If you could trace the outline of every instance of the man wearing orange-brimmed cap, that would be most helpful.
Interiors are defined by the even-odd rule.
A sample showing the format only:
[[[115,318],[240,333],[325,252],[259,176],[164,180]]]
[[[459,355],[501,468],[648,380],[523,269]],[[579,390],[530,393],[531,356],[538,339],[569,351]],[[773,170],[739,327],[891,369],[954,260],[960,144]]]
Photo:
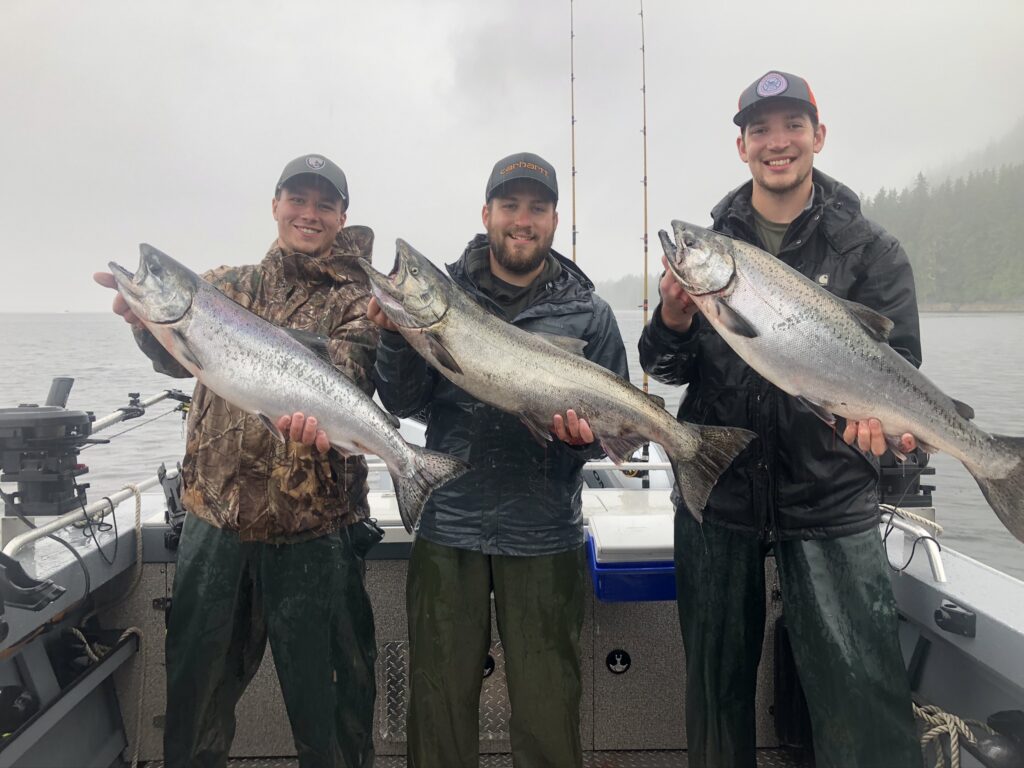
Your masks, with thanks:
[[[842,441],[808,406],[771,384],[749,367],[698,313],[693,301],[667,269],[660,283],[661,301],[639,342],[641,367],[662,383],[688,386],[677,418],[702,424],[744,427],[759,435],[723,474],[708,500],[702,528],[676,497],[675,550],[678,606],[686,657],[687,742],[689,766],[755,766],[755,692],[765,617],[765,555],[773,550],[780,579],[786,628],[810,714],[817,768],[921,768],[921,758],[897,630],[898,618],[879,532],[878,457],[887,450],[882,425],[875,419],[845,424]],[[777,70],[764,74],[742,92],[733,121],[741,129],[735,145],[752,178],[726,196],[712,211],[714,230],[760,247],[839,297],[868,306],[894,322],[888,343],[915,366],[920,365],[921,350],[915,288],[909,260],[897,240],[862,216],[858,197],[848,188],[812,167],[827,135],[814,94],[804,78]],[[915,448],[912,436],[903,434],[900,449],[907,453]]]

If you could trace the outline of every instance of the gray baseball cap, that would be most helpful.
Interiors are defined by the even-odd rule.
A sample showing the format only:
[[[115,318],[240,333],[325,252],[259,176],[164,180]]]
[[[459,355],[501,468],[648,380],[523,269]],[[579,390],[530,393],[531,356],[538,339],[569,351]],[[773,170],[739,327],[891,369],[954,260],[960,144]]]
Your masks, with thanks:
[[[738,110],[732,121],[739,127],[744,127],[758,107],[765,102],[776,100],[788,100],[802,103],[803,108],[808,108],[814,118],[818,119],[818,110],[815,98],[806,80],[798,76],[776,70],[768,72],[745,89],[739,97]]]
[[[558,199],[558,191],[556,173],[552,165],[536,154],[525,152],[510,155],[498,161],[493,168],[487,183],[485,194],[485,200],[489,202],[496,194],[501,186],[513,180],[522,179],[536,181],[549,190],[556,203]]]
[[[346,177],[341,168],[323,155],[310,154],[301,156],[289,162],[285,167],[277,183],[275,190],[275,196],[288,180],[296,176],[309,174],[321,177],[331,184],[337,191],[347,208],[350,201]]]

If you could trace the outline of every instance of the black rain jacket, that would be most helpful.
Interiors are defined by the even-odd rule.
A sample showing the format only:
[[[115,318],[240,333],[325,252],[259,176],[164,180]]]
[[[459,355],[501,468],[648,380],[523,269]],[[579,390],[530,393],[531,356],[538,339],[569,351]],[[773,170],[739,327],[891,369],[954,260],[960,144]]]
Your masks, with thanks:
[[[518,418],[479,401],[436,372],[398,333],[382,331],[375,366],[376,388],[386,409],[401,417],[426,416],[426,447],[462,458],[472,466],[469,472],[433,492],[420,519],[417,535],[433,543],[491,554],[521,556],[551,555],[583,546],[582,493],[582,467],[586,461],[603,455],[598,444],[576,449],[556,439],[541,446]],[[617,323],[609,304],[593,293],[593,284],[573,262],[551,250],[562,266],[561,275],[541,287],[532,303],[511,321],[523,330],[585,339],[584,356],[628,380],[627,358]],[[470,251],[490,248],[485,235],[479,235],[470,242],[460,260],[446,267],[454,282],[482,306],[500,317],[502,313],[468,276],[466,265]]]
[[[686,334],[677,334],[661,323],[660,304],[638,342],[642,368],[663,384],[688,385],[677,418],[700,424],[745,427],[759,435],[724,473],[711,493],[704,515],[708,522],[762,537],[768,541],[797,538],[831,538],[863,531],[878,523],[878,461],[842,441],[842,419],[834,431],[792,397],[771,384],[750,368],[698,314]],[[866,305],[894,321],[889,344],[916,367],[921,361],[919,322],[914,282],[909,259],[896,239],[862,216],[858,197],[845,186],[815,169],[813,203],[790,225],[777,257],[836,296]],[[748,182],[726,196],[712,211],[713,229],[763,248],[756,231],[751,203],[752,182]]]

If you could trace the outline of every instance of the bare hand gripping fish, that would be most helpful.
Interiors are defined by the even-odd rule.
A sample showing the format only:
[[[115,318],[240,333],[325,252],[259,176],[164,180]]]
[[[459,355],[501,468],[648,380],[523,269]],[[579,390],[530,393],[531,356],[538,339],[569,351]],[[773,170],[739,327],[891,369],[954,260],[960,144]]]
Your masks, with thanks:
[[[316,417],[334,447],[347,454],[375,454],[385,462],[394,483],[400,515],[407,530],[412,531],[432,490],[463,474],[469,468],[462,460],[407,443],[398,432],[399,419],[384,411],[356,385],[329,362],[293,338],[289,333],[241,307],[182,264],[149,245],[141,244],[139,267],[135,275],[112,261],[109,265],[122,297],[163,347],[204,385],[231,404],[258,417],[277,438],[284,439],[274,423],[281,416],[297,410]]]
[[[549,430],[553,414],[573,409],[586,420],[608,456],[617,463],[624,462],[647,439],[664,446],[673,468],[677,486],[691,513],[699,520],[710,493],[719,476],[756,435],[748,430],[681,423],[665,410],[663,402],[583,356],[581,340],[530,333],[500,319],[483,309],[433,264],[404,241],[398,240],[394,279],[377,271],[363,258],[358,261],[369,276],[379,305],[413,347],[445,377],[480,401],[518,416],[539,441],[553,440]]]
[[[911,433],[927,452],[944,451],[961,461],[977,482],[999,519],[1014,536],[1024,542],[1024,438],[989,434],[973,424],[974,409],[945,395],[923,374],[885,343],[894,324],[887,318],[862,305],[840,299],[768,253],[746,243],[682,221],[673,221],[674,240],[664,231],[659,233],[670,268],[706,319],[741,358],[769,381],[801,402],[831,427],[837,415],[853,421],[877,417],[886,431],[889,445],[896,446],[900,434]]]

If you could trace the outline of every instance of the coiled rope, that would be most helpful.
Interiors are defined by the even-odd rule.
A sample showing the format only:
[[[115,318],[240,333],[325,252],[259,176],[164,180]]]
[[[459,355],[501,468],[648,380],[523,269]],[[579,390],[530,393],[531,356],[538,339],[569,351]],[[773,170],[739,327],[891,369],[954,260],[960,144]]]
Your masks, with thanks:
[[[933,705],[920,706],[913,704],[914,715],[931,727],[921,736],[922,753],[927,757],[932,746],[934,746],[935,755],[934,768],[945,768],[945,758],[941,736],[949,736],[950,768],[960,768],[960,738],[973,745],[978,742],[970,726],[994,733],[986,724],[975,720],[964,720]]]

